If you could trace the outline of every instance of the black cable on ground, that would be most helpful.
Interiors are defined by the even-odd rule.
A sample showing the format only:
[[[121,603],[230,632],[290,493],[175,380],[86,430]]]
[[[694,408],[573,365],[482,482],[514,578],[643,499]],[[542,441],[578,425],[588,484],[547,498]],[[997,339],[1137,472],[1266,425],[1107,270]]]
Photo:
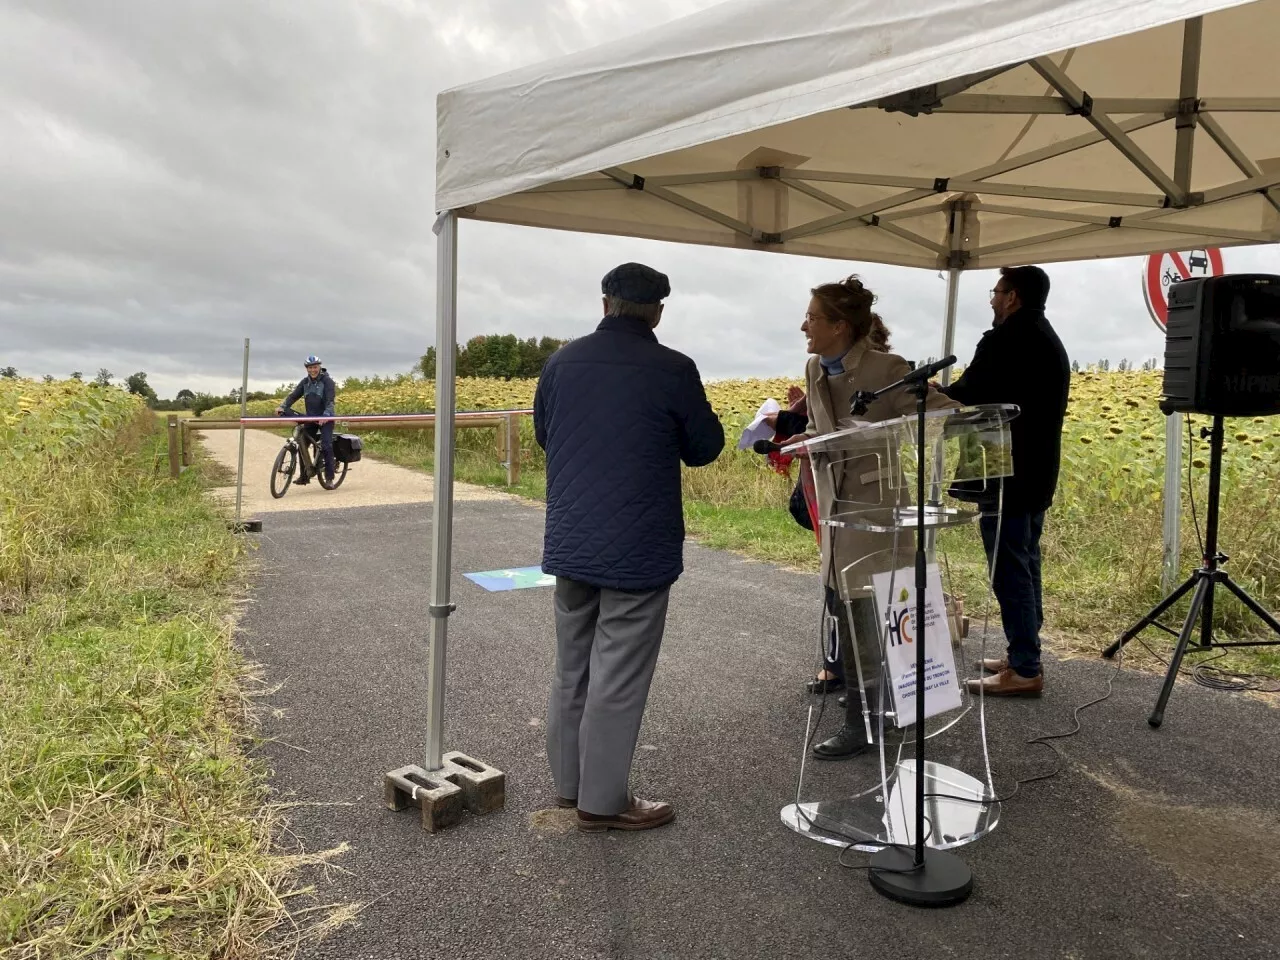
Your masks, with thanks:
[[[1016,779],[1012,791],[1004,796],[992,798],[977,798],[941,793],[925,793],[926,799],[932,798],[945,799],[985,806],[1007,802],[1017,795],[1022,785],[1047,780],[1057,776],[1063,769],[1064,757],[1052,741],[1073,737],[1081,732],[1082,728],[1080,714],[1085,710],[1110,698],[1113,692],[1113,684],[1123,665],[1122,654],[1108,680],[1106,693],[1099,697],[1075,707],[1072,714],[1073,728],[1065,732],[1036,736],[1023,741],[1027,745],[1040,745],[1049,747],[1055,754],[1056,761],[1052,769],[1046,772],[1027,777]]]
[[[1225,692],[1241,692],[1280,689],[1280,684],[1266,677],[1226,670],[1211,665],[1228,655],[1224,649],[1215,656],[1197,663],[1190,668],[1180,667],[1178,675],[1190,678],[1194,682],[1209,689]],[[1167,668],[1170,662],[1154,651],[1140,638],[1135,638],[1148,653]],[[1197,653],[1202,651],[1195,649],[1188,649],[1187,654]]]

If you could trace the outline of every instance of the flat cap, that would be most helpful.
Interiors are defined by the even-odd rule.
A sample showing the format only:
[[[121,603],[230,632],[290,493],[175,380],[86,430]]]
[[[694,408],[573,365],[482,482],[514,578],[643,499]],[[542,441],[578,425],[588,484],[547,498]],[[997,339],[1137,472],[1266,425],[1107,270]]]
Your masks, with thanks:
[[[643,264],[631,262],[617,266],[604,276],[602,283],[603,295],[616,297],[635,304],[649,304],[658,303],[671,293],[668,276]]]

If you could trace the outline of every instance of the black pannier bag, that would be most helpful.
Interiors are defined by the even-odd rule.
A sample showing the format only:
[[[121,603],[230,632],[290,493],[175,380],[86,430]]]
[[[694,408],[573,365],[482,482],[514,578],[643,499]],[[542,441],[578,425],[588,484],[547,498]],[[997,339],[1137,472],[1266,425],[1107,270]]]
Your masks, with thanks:
[[[362,442],[358,436],[349,434],[339,434],[334,436],[333,440],[334,456],[339,461],[349,463],[359,462],[361,460]]]

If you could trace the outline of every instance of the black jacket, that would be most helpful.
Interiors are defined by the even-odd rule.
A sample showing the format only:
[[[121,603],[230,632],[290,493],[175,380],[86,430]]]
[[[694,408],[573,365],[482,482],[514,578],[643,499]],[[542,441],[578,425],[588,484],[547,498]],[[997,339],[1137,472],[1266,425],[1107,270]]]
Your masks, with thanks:
[[[1054,498],[1060,466],[1062,428],[1068,401],[1071,371],[1067,354],[1060,340],[1043,313],[1023,309],[984,334],[962,376],[942,391],[963,405],[1001,403],[1016,404],[1021,411],[1011,424],[1013,475],[1004,482],[1004,507],[1009,511],[1035,513],[1048,509]]]
[[[547,505],[542,569],[547,573],[613,589],[647,590],[669,585],[681,575],[684,533],[681,486],[681,463],[699,467],[716,459],[725,444],[722,425],[709,403],[693,360],[660,344],[647,322],[627,317],[605,317],[595,332],[567,344],[551,355],[540,376],[533,403],[536,439],[546,452]]]

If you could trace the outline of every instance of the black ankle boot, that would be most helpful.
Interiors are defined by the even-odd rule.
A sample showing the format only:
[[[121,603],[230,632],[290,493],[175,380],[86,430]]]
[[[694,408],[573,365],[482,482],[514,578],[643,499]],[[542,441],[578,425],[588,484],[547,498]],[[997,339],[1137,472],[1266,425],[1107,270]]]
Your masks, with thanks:
[[[871,745],[867,740],[861,722],[855,725],[846,721],[839,731],[829,739],[815,745],[812,749],[813,754],[817,759],[836,760],[849,758],[865,752]]]

